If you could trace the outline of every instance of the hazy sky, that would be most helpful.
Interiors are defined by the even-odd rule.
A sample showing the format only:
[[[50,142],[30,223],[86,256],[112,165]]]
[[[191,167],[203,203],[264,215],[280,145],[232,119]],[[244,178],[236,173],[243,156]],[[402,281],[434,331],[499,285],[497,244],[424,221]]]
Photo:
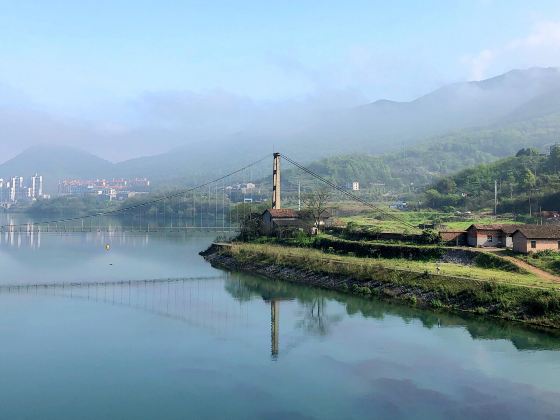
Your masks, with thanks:
[[[0,125],[10,123],[8,133],[18,136],[16,121],[28,121],[40,128],[22,134],[22,146],[33,141],[33,136],[48,126],[46,140],[84,137],[93,145],[95,136],[130,136],[147,140],[146,130],[179,133],[185,116],[194,117],[195,134],[212,126],[212,115],[220,114],[224,120],[215,134],[242,129],[247,120],[267,109],[303,109],[311,113],[324,108],[351,106],[381,98],[408,100],[447,83],[488,77],[514,68],[560,65],[560,0],[519,1],[466,0],[462,1],[210,1],[18,1],[0,1]],[[141,147],[131,155],[160,150],[155,147]],[[121,152],[105,155],[117,159],[127,156]],[[159,143],[159,147],[174,146],[175,141]],[[0,134],[0,142],[8,141]]]

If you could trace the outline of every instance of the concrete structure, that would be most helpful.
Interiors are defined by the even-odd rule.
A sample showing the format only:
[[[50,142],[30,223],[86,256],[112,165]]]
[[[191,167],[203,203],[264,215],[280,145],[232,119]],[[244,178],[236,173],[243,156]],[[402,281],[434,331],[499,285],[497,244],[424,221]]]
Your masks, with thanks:
[[[30,191],[30,198],[34,199],[41,198],[43,195],[43,177],[37,174],[35,174],[32,178],[32,185]]]
[[[360,186],[358,181],[353,181],[352,184],[352,190],[354,191],[358,191],[360,190]]]
[[[281,209],[281,186],[280,181],[281,183],[280,175],[281,177],[280,168],[280,153],[273,153],[273,181],[272,204],[272,209]]]
[[[519,227],[513,234],[513,249],[515,252],[527,254],[544,250],[549,250],[560,251],[560,226],[548,225],[526,225],[528,226]]]
[[[10,201],[15,202],[23,199],[27,196],[26,191],[24,187],[24,181],[23,177],[12,177],[10,184]]]
[[[472,224],[467,230],[467,245],[474,247],[503,247],[510,248],[513,246],[512,235],[521,225],[499,224],[488,225]]]

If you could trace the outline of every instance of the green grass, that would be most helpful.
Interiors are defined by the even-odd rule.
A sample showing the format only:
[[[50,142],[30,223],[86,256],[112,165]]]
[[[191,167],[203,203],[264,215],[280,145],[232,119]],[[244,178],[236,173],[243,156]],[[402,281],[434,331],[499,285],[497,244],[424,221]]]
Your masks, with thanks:
[[[240,243],[232,245],[231,253],[239,256],[250,255],[268,259],[272,263],[287,264],[295,262],[311,270],[324,270],[329,267],[335,272],[340,272],[350,274],[356,273],[373,274],[380,268],[392,270],[398,270],[422,273],[437,274],[437,267],[440,267],[440,275],[480,281],[493,282],[509,285],[529,287],[533,288],[558,289],[560,285],[540,278],[532,274],[513,273],[496,269],[476,267],[471,265],[467,266],[453,263],[440,263],[433,261],[414,261],[406,259],[364,258],[332,254],[313,249],[290,247],[268,244],[261,244]]]
[[[468,216],[436,211],[399,211],[391,209],[385,209],[390,216],[373,213],[342,217],[338,219],[341,223],[345,224],[349,222],[353,222],[362,227],[376,227],[385,232],[414,233],[419,233],[422,231],[418,228],[411,228],[404,225],[398,220],[401,220],[412,226],[417,226],[421,224],[429,224],[435,222],[443,225],[450,230],[463,230],[467,228],[472,224],[476,223],[480,224],[507,223],[511,224],[518,223],[510,216],[505,215],[496,217],[486,215],[476,214]],[[395,221],[391,216],[400,219]]]
[[[560,276],[560,253],[553,251],[550,253],[539,253],[531,254],[527,255],[515,254],[513,256],[526,262],[536,267],[555,275]]]

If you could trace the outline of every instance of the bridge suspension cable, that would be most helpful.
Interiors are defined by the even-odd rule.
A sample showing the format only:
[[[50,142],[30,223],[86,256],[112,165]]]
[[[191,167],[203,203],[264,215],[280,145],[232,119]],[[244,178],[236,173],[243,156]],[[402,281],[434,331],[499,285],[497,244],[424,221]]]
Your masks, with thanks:
[[[287,161],[296,167],[327,185],[333,189],[343,194],[351,199],[360,203],[374,210],[379,213],[383,214],[392,219],[409,228],[417,229],[417,227],[397,216],[384,210],[379,207],[341,187],[312,170],[304,166],[296,161],[281,153],[280,155]]]
[[[88,219],[100,216],[104,216],[113,215],[124,212],[158,203],[175,197],[179,197],[201,188],[206,187],[242,172],[260,163],[269,158],[269,154],[236,170],[209,181],[200,184],[193,187],[169,194],[165,195],[146,201],[134,204],[129,206],[107,211],[93,213],[81,216],[77,216],[54,220],[40,221],[28,223],[0,225],[0,229],[13,228],[32,225],[33,226],[47,224],[63,223]]]

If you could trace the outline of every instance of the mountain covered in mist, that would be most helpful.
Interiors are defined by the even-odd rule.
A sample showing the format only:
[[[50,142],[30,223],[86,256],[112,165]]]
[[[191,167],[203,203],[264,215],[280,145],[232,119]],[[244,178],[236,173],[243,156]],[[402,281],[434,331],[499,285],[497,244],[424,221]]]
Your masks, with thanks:
[[[27,149],[15,157],[3,163],[0,167],[0,177],[7,178],[14,176],[20,176],[29,177],[37,173],[43,175],[45,184],[44,187],[47,192],[55,192],[59,179],[76,177],[89,178],[94,178],[113,173],[114,169],[114,164],[88,152],[68,146],[48,145],[37,145]]]
[[[228,137],[211,140],[192,139],[188,146],[179,147],[166,153],[134,159],[114,164],[84,152],[69,148],[44,146],[29,149],[13,159],[0,165],[0,176],[23,175],[39,172],[50,178],[75,177],[147,176],[155,181],[162,180],[201,179],[231,170],[268,153],[275,148],[303,162],[310,162],[337,155],[361,154],[363,159],[374,161],[376,166],[390,168],[379,175],[369,169],[368,181],[374,181],[376,177],[411,179],[428,182],[434,177],[464,168],[468,165],[491,161],[511,154],[522,147],[546,148],[560,139],[560,70],[555,68],[534,68],[526,70],[517,70],[483,81],[450,84],[409,102],[382,100],[355,108],[330,112],[320,120],[315,120],[307,126],[284,127],[281,133],[249,130],[235,133]],[[338,165],[345,165],[343,158]]]

